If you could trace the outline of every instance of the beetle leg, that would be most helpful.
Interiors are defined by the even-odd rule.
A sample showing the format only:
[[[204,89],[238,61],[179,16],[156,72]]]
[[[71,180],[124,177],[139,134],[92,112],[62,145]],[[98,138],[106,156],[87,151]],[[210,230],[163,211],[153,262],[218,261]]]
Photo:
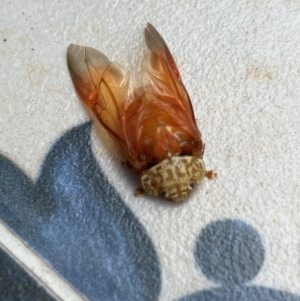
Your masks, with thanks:
[[[136,197],[141,196],[144,194],[144,189],[142,188],[138,188],[134,191],[136,192],[134,193]]]
[[[128,160],[122,162],[122,166],[128,168],[134,168]]]
[[[213,179],[217,177],[217,173],[212,170],[208,170],[210,171],[205,171],[205,177],[207,177],[209,179]]]

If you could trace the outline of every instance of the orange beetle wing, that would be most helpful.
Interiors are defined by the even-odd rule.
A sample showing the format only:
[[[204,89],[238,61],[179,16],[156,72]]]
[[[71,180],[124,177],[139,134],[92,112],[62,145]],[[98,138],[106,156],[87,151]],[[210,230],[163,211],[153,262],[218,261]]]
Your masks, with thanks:
[[[71,44],[68,48],[67,57],[69,69],[76,91],[82,100],[93,113],[97,119],[119,145],[125,155],[134,166],[135,164],[131,149],[129,145],[128,136],[126,130],[126,112],[129,106],[132,112],[133,104],[139,98],[142,93],[142,89],[136,89],[136,83],[128,70],[124,67],[116,63],[112,62],[102,53],[92,48]]]
[[[143,81],[145,93],[144,101],[141,102],[138,115],[127,123],[128,128],[136,129],[136,136],[128,138],[138,151],[138,159],[144,165],[150,163],[154,164],[171,155],[184,155],[193,153],[202,157],[204,148],[203,144],[201,140],[201,135],[197,127],[190,99],[181,79],[178,69],[172,56],[166,44],[161,36],[149,22],[144,32],[147,45],[150,51],[143,64]]]
[[[148,23],[145,29],[145,39],[150,52],[143,65],[145,71],[144,82],[146,87],[148,87],[147,92],[158,96],[162,101],[171,105],[175,105],[181,109],[181,114],[192,122],[191,127],[196,133],[198,131],[191,102],[188,94],[183,83],[177,66],[165,42],[162,37],[152,25]]]
[[[191,103],[187,92],[183,84],[176,64],[164,40],[152,25],[148,23],[145,32],[146,43],[150,51],[143,64],[144,75],[143,80],[143,87],[138,86],[130,72],[122,66],[109,60],[104,54],[90,47],[83,47],[71,44],[68,49],[68,65],[73,82],[79,96],[90,109],[98,120],[118,144],[133,167],[139,170],[144,170],[171,155],[183,155],[196,154],[202,157],[204,148],[201,139],[201,135],[197,127]]]

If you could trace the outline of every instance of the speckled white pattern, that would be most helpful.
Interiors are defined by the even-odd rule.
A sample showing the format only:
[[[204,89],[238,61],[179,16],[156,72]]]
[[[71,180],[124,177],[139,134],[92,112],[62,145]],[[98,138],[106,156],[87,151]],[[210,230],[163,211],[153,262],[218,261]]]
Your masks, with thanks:
[[[186,199],[193,189],[194,185],[199,183],[205,176],[205,168],[203,160],[198,157],[188,156],[175,156],[165,159],[148,170],[145,171],[141,177],[142,186],[146,193],[155,196],[157,196],[163,193],[166,198],[176,201],[180,201]]]

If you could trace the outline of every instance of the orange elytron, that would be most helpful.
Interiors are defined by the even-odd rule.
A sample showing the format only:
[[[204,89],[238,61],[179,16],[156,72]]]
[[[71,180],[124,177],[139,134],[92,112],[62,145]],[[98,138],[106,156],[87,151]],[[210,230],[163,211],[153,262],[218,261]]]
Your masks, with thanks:
[[[67,57],[70,74],[77,92],[85,104],[119,146],[127,159],[127,163],[140,173],[142,188],[136,189],[136,196],[145,193],[155,196],[161,196],[176,201],[182,200],[188,196],[193,189],[195,184],[199,183],[204,177],[213,178],[216,174],[212,171],[206,172],[203,160],[204,146],[195,119],[193,110],[189,96],[185,88],[175,62],[164,40],[154,27],[148,23],[145,29],[145,38],[149,51],[143,63],[143,74],[142,83],[138,82],[126,68],[108,59],[104,54],[90,47],[84,47],[72,44],[68,48]]]

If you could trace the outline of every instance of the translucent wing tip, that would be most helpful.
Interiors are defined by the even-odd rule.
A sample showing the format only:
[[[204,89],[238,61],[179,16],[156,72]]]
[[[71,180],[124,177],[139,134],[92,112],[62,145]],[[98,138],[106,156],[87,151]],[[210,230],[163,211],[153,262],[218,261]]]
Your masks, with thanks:
[[[77,54],[76,53],[80,52],[79,53],[84,49],[84,46],[74,45],[76,44],[70,44],[68,47],[67,52],[67,56],[68,58],[73,56]]]
[[[86,105],[90,107],[92,104],[98,92],[98,87],[102,79],[104,73],[107,68],[111,63],[109,59],[105,55],[98,51],[92,48],[78,45],[70,44],[67,50],[67,61],[70,74],[74,85],[77,92]]]
[[[155,27],[149,22],[147,22],[147,25],[145,29],[150,29],[148,30],[154,29],[156,31]]]
[[[95,68],[101,68],[110,64],[110,61],[104,54],[93,48],[71,44],[67,48],[67,60],[70,72],[73,72],[79,74],[86,72],[88,68],[92,66]]]
[[[71,44],[68,46],[67,53],[67,58],[68,66],[70,70],[74,71],[77,69],[78,63],[80,60],[81,62],[84,56],[84,49],[85,47],[73,44]]]
[[[153,25],[151,23],[147,22],[147,26],[145,27],[145,31],[147,31],[152,35],[157,35],[161,36],[160,35]]]
[[[148,23],[147,24],[146,28],[145,26],[145,31],[144,31],[146,43],[149,50],[154,52],[156,53],[165,48],[166,44],[162,37],[152,24]]]

